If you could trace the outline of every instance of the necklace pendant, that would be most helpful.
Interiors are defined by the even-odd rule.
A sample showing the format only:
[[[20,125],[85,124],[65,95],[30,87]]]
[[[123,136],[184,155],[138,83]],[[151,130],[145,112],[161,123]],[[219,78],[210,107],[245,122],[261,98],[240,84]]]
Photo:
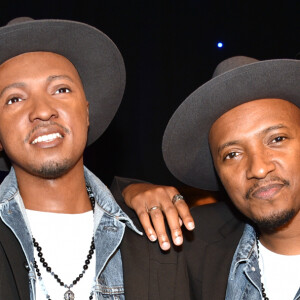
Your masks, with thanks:
[[[74,300],[75,298],[75,296],[73,292],[69,289],[64,295],[64,300]]]

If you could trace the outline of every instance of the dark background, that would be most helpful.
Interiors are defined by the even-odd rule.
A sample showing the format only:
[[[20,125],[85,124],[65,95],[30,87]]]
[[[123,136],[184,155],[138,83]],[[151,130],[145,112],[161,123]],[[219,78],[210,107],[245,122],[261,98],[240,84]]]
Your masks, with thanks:
[[[55,18],[81,21],[97,27],[109,36],[116,44],[124,57],[127,73],[127,83],[123,101],[117,114],[107,131],[98,141],[87,149],[85,155],[85,164],[108,185],[111,181],[114,175],[139,178],[157,183],[181,185],[170,173],[165,166],[161,153],[161,140],[167,121],[180,103],[199,86],[211,78],[214,69],[221,60],[236,55],[245,55],[260,59],[287,58],[295,58],[300,49],[299,32],[300,0],[288,1],[204,1],[200,0],[148,1],[139,0],[133,1],[120,0],[92,1],[22,1],[1,1],[0,8],[1,13],[0,26],[5,25],[12,17],[29,16],[35,19]],[[225,43],[223,48],[217,48],[217,41]]]

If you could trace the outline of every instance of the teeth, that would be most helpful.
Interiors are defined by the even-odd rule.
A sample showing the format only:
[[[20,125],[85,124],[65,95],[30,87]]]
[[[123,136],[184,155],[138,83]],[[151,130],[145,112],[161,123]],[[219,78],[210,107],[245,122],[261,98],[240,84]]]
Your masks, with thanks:
[[[53,133],[51,134],[40,136],[35,139],[34,140],[31,144],[34,144],[42,142],[49,142],[57,138],[63,138],[63,136],[59,133]]]

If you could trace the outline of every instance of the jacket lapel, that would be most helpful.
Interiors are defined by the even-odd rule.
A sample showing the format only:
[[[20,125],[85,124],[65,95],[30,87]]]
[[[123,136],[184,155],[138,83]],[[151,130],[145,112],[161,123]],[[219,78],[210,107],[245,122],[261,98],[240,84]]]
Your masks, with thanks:
[[[137,234],[127,227],[126,227],[124,236],[123,240],[121,244],[121,253],[123,266],[124,282],[125,295],[126,299],[137,300],[141,299],[146,300],[148,299],[149,279],[150,262],[149,259],[149,250],[146,238]]]
[[[147,238],[139,235],[126,226],[124,236],[120,246],[123,268],[124,287],[126,299],[135,300],[145,300],[149,299],[150,269],[149,245],[147,243]],[[110,189],[113,195],[123,211],[125,212],[134,223],[138,230],[143,231],[141,224],[138,222],[137,217],[133,210],[129,209],[126,205],[122,196],[122,190],[133,180],[129,180],[121,178],[115,178]]]
[[[6,258],[10,266],[11,271],[16,285],[18,294],[19,294],[20,300],[29,300],[30,296],[29,291],[29,283],[28,272],[25,267],[27,263],[25,256],[21,247],[19,243],[14,235],[8,227],[0,219],[0,242],[6,255]],[[13,282],[10,284],[14,284]]]
[[[244,223],[239,223],[237,224],[236,220],[232,220],[221,228],[220,233],[221,239],[218,241],[211,244],[207,245],[204,258],[203,277],[203,290],[202,299],[205,300],[224,300],[225,298],[228,278],[233,257],[243,231],[244,227]]]

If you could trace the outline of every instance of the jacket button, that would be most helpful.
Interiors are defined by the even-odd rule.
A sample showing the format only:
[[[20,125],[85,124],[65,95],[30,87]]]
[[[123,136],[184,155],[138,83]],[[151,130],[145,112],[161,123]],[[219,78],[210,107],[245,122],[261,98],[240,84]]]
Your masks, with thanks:
[[[25,269],[28,271],[30,270],[30,268],[28,264],[27,263],[26,261],[24,264]]]

